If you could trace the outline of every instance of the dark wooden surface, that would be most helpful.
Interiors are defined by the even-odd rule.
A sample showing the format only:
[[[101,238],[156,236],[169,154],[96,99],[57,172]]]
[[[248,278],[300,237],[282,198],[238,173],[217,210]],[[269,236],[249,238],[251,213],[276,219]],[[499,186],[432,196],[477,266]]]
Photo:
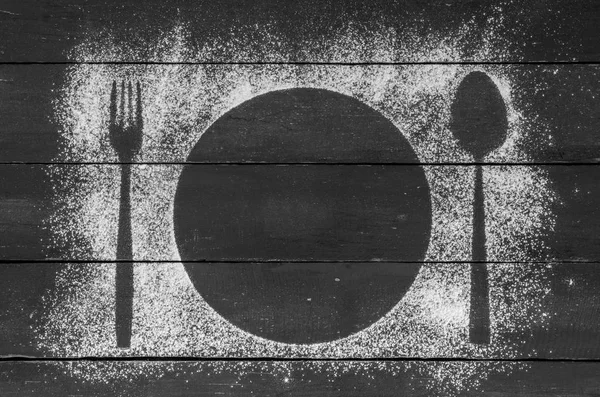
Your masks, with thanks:
[[[116,395],[173,396],[212,395],[375,396],[398,395],[591,396],[600,394],[600,245],[598,239],[600,212],[600,116],[600,31],[600,4],[594,1],[565,2],[544,0],[498,4],[495,12],[488,2],[468,1],[374,1],[246,2],[147,1],[39,1],[7,1],[0,5],[0,309],[0,396]],[[73,363],[40,347],[36,335],[48,313],[48,298],[56,288],[57,273],[72,261],[87,267],[115,260],[112,254],[99,254],[54,236],[54,217],[61,208],[61,178],[92,173],[79,171],[86,166],[117,177],[119,161],[109,149],[102,157],[63,157],[67,140],[55,107],[74,67],[95,67],[115,70],[178,67],[211,71],[248,67],[267,68],[274,63],[298,63],[297,69],[314,67],[365,70],[376,65],[382,68],[415,68],[461,62],[495,64],[512,75],[513,100],[520,105],[525,119],[535,119],[538,128],[525,137],[526,159],[511,160],[506,167],[534,167],[547,175],[556,198],[551,209],[557,219],[552,231],[543,237],[544,253],[532,245],[530,255],[552,267],[541,304],[549,321],[504,336],[507,344],[518,346],[516,353],[458,354],[451,358],[399,357],[392,361],[299,361],[290,362],[196,359],[183,353],[182,361],[164,361],[159,357],[129,357],[132,361],[94,357]],[[348,334],[370,323],[403,295],[425,255],[415,239],[429,234],[430,219],[407,211],[398,219],[394,184],[407,175],[416,189],[421,181],[411,170],[427,167],[475,167],[473,163],[454,164],[453,159],[440,156],[422,166],[392,125],[367,106],[343,96],[280,92],[235,108],[211,127],[188,159],[173,155],[133,158],[133,169],[144,166],[159,175],[187,160],[193,180],[203,180],[200,198],[208,207],[196,215],[208,220],[204,233],[218,239],[218,246],[192,250],[184,259],[195,284],[208,300],[235,295],[238,299],[216,308],[233,322],[247,325],[252,305],[268,303],[270,309],[295,304],[285,289],[307,287],[293,283],[296,274],[317,267],[310,289],[353,264],[352,276],[345,286],[354,300],[361,285],[379,286],[362,292],[365,308],[329,301],[309,316],[300,310],[295,322],[280,321],[288,334],[269,335],[258,323],[253,330],[276,339],[308,342],[331,338],[309,322],[328,317],[327,309],[333,307],[342,315],[331,322]],[[432,30],[440,38],[468,26],[467,44],[459,42],[460,52],[419,54],[409,49],[390,56],[368,51],[318,51],[322,39],[346,35],[351,25],[358,36],[383,30],[403,43],[409,30],[418,43],[412,49],[427,45]],[[184,25],[187,43],[198,55],[177,54],[168,58],[153,52],[153,43]],[[470,52],[491,38],[483,34],[501,15],[503,51]],[[134,253],[134,261],[177,261],[171,253]],[[129,49],[118,54],[97,50],[106,44]],[[508,252],[494,258],[498,262],[521,261]],[[408,231],[393,231],[397,220],[408,220]],[[229,222],[238,222],[235,245]],[[134,180],[134,194],[148,183]],[[198,238],[196,228],[179,240]],[[251,279],[257,268],[264,272],[262,280]],[[469,253],[458,259],[469,267]],[[408,246],[391,244],[400,237]],[[236,40],[238,47],[218,45]],[[190,199],[184,182],[179,189]],[[24,355],[43,361],[22,361]],[[299,198],[294,189],[310,193]],[[333,214],[336,205],[347,211]],[[224,288],[223,279],[236,281]],[[265,283],[276,286],[267,294]],[[166,139],[158,148],[173,144]]]
[[[597,337],[598,317],[600,310],[600,293],[597,286],[600,281],[600,263],[560,263],[555,265],[548,284],[549,292],[543,300],[544,309],[552,316],[548,324],[541,323],[531,328],[506,336],[508,342],[520,347],[516,357],[555,360],[599,359],[600,355],[600,341]],[[3,276],[0,282],[2,289],[3,299],[0,303],[0,331],[2,335],[0,342],[0,350],[4,356],[18,356],[59,358],[36,345],[36,328],[44,323],[49,311],[47,298],[52,296],[57,287],[55,280],[57,273],[66,266],[62,263],[45,262],[43,263],[23,263],[3,264]],[[367,270],[369,264],[359,264],[354,268],[363,269],[355,275],[355,283],[388,277],[401,282],[408,267],[404,264],[391,264]],[[207,279],[204,284],[214,283],[209,291],[218,291],[219,286],[224,284],[206,270]],[[247,306],[241,302],[236,315],[243,316]],[[232,287],[243,283],[243,279],[231,278]],[[228,264],[213,264],[212,269],[217,269]],[[274,267],[271,271],[276,276],[281,270]],[[231,266],[252,266],[252,264],[229,264]],[[503,353],[496,353],[494,358],[501,359]],[[97,264],[89,263],[80,266],[94,266]],[[382,309],[374,306],[373,311]],[[210,263],[204,268],[211,269]],[[322,308],[324,316],[327,308]],[[322,272],[326,278],[327,270]],[[335,265],[331,271],[336,272]]]
[[[52,243],[52,232],[47,226],[51,216],[62,204],[60,200],[55,200],[51,186],[56,174],[51,174],[48,165],[11,164],[0,166],[0,200],[1,212],[0,235],[3,242],[0,246],[0,258],[5,261],[16,260],[107,260],[114,260],[113,255],[98,256],[84,250],[78,250]],[[600,169],[597,165],[546,165],[538,167],[546,171],[559,198],[554,205],[556,224],[553,231],[543,238],[550,249],[539,258],[545,261],[575,261],[591,262],[600,260],[600,249],[596,241],[597,222],[600,199],[600,187],[597,182]],[[391,245],[373,236],[375,225],[352,237],[354,243],[347,246],[317,243],[322,237],[318,229],[307,225],[308,234],[299,236],[276,228],[273,222],[270,232],[279,234],[281,241],[249,252],[254,242],[262,238],[260,234],[249,237],[246,246],[238,245],[235,252],[223,247],[216,251],[199,251],[187,260],[302,260],[357,260],[414,261],[423,259],[420,255],[406,256],[400,245]],[[351,182],[357,188],[369,187],[383,194],[393,194],[395,187],[377,184],[377,175],[395,175],[411,165],[362,166],[354,165],[199,165],[192,165],[206,175],[229,175],[233,178],[264,172],[266,176],[273,172],[303,175],[315,175],[316,181],[332,183],[331,175],[351,175],[357,178]],[[213,200],[220,212],[228,212],[243,201],[243,196],[231,195],[225,200],[209,193],[235,188],[235,184],[225,186],[222,179],[212,178],[206,185],[207,200]],[[343,199],[344,190],[319,190],[323,206],[329,201]],[[315,247],[314,251],[290,251],[286,245],[300,240]],[[59,165],[62,175],[81,167],[118,167],[118,165]],[[177,260],[166,252],[157,257],[147,257],[142,251],[135,260]],[[381,205],[373,215],[387,220],[394,209]],[[272,205],[271,210],[280,212],[285,221],[290,221],[288,207]],[[496,261],[513,261],[519,259],[508,253],[499,253]],[[276,202],[281,201],[282,195],[275,191],[261,193]],[[144,166],[159,169],[172,166],[155,164]],[[467,255],[454,259],[467,261],[471,258]],[[289,206],[299,207],[303,203],[289,202]],[[247,227],[252,227],[252,220],[249,216]],[[226,244],[226,233],[221,244]],[[455,167],[472,167],[467,164]],[[424,167],[447,167],[442,165]],[[354,205],[361,206],[357,200]],[[368,244],[369,250],[363,250]]]
[[[241,53],[225,45],[198,61],[249,62],[279,61],[283,59],[295,61],[317,61],[326,62],[338,58],[333,52],[330,58],[315,59],[306,48],[316,41],[345,29],[353,23],[368,32],[385,27],[401,33],[403,29],[413,29],[425,36],[431,26],[443,33],[455,31],[470,21],[476,32],[484,31],[489,24],[490,3],[475,1],[431,1],[426,4],[417,1],[377,2],[357,0],[351,2],[315,1],[300,4],[286,2],[284,6],[274,0],[251,4],[237,0],[217,2],[195,2],[176,0],[167,3],[157,0],[150,2],[147,7],[140,7],[137,1],[85,1],[78,3],[28,0],[16,2],[7,2],[1,10],[2,24],[6,39],[0,48],[1,60],[13,62],[47,62],[80,61],[69,51],[85,39],[99,40],[111,33],[115,35],[116,44],[125,43],[137,49],[113,59],[94,59],[94,61],[123,61],[138,62],[153,56],[147,44],[181,22],[192,26],[191,41],[199,48],[219,37],[226,42],[235,36],[236,31],[248,32],[245,42],[256,51]],[[597,35],[598,5],[595,1],[579,1],[566,8],[561,1],[540,0],[523,4],[497,2],[507,23],[507,43],[514,43],[514,51],[506,57],[498,53],[482,54],[466,51],[465,55],[475,62],[500,61],[518,62],[525,61],[597,61],[599,48]],[[258,26],[270,26],[271,31],[281,32],[284,46],[292,50],[292,57],[283,55],[289,51],[265,51],[265,44],[270,38],[251,28]],[[350,61],[372,62],[375,55],[367,52],[364,56]],[[430,61],[449,61],[444,54],[431,57]],[[401,61],[416,61],[409,52]],[[475,33],[476,44],[480,44],[485,39]]]
[[[324,363],[321,370],[307,369],[302,363],[294,362],[269,365],[263,362],[247,363],[242,366],[231,365],[231,369],[219,368],[220,364],[176,363],[168,362],[153,363],[119,362],[113,364],[122,371],[135,370],[142,373],[152,366],[158,373],[162,367],[167,374],[161,376],[151,375],[142,380],[112,381],[97,379],[93,382],[75,381],[64,375],[65,366],[75,371],[80,370],[94,378],[94,368],[100,369],[109,365],[105,363],[3,363],[0,369],[0,378],[5,396],[37,396],[41,395],[82,396],[128,395],[135,396],[257,396],[362,396],[366,395],[389,396],[437,396],[452,395],[471,396],[490,395],[502,397],[515,396],[597,396],[600,386],[597,376],[599,368],[597,363],[576,363],[536,362],[523,365],[480,381],[475,387],[468,388],[449,382],[435,386],[435,379],[424,375],[429,369],[458,374],[464,371],[472,374],[479,369],[492,365],[502,365],[498,362],[480,363],[457,363],[411,362],[387,363],[380,369],[376,363],[370,362]]]
[[[524,102],[524,116],[534,116],[543,128],[526,137],[528,159],[519,161],[530,163],[559,163],[595,162],[599,160],[600,145],[597,139],[597,132],[600,128],[600,119],[594,115],[600,113],[600,105],[596,98],[600,85],[600,71],[597,65],[527,65],[504,65],[505,70],[511,69],[515,77],[515,102]],[[72,66],[51,64],[18,64],[0,64],[0,121],[3,126],[0,149],[2,162],[26,162],[47,163],[73,160],[58,158],[59,151],[66,142],[54,110],[54,103],[61,95],[61,88],[67,79],[66,75]],[[276,112],[258,125],[244,119],[250,111],[260,109],[260,103],[236,109],[228,122],[222,121],[219,132],[228,131],[225,127],[250,129],[256,133],[256,142],[261,142],[261,146],[241,145],[236,133],[215,134],[214,147],[204,147],[204,156],[192,161],[213,163],[266,161],[277,162],[332,162],[391,163],[399,161],[389,150],[393,143],[382,134],[376,137],[361,134],[347,135],[343,141],[335,142],[318,138],[320,130],[290,130],[274,142],[268,138],[278,133],[284,113],[278,117]],[[328,111],[341,111],[357,124],[353,127],[356,131],[373,130],[373,119],[364,115],[365,106],[345,107],[350,102],[329,100],[324,104],[328,107],[315,113],[321,121],[327,120]],[[231,70],[236,65],[186,65],[184,69]],[[153,162],[179,162],[185,160],[172,155],[167,151],[160,159],[152,158]],[[535,144],[541,135],[551,134],[553,145]],[[107,155],[95,161],[118,162],[116,156]],[[369,66],[356,65],[343,67],[349,69],[365,70]],[[441,156],[435,162],[451,161]],[[416,69],[419,65],[399,66]],[[334,70],[338,65],[322,66]],[[135,158],[136,162],[144,162],[143,158]],[[391,70],[395,66],[380,66]],[[325,143],[328,150],[324,150],[321,143]],[[153,68],[171,68],[157,65]],[[275,97],[271,106],[277,106]],[[138,65],[140,71],[147,67]],[[107,84],[106,105],[109,92]],[[263,157],[268,153],[268,161]],[[81,158],[83,162],[92,160]],[[334,151],[330,146],[337,145]]]

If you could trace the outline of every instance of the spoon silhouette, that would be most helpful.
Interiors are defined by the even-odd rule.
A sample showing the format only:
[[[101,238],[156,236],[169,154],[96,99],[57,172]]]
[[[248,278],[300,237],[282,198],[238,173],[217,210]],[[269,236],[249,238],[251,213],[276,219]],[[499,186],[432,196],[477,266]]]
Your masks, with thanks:
[[[471,277],[471,297],[469,335],[471,343],[478,343],[482,344],[490,342],[490,317],[488,276],[486,251],[485,220],[485,204],[483,190],[482,163],[485,156],[502,145],[506,138],[508,125],[506,106],[502,97],[497,87],[490,77],[481,72],[472,72],[466,76],[458,87],[454,101],[451,107],[451,118],[450,129],[463,147],[473,155],[476,163],[474,199]]]

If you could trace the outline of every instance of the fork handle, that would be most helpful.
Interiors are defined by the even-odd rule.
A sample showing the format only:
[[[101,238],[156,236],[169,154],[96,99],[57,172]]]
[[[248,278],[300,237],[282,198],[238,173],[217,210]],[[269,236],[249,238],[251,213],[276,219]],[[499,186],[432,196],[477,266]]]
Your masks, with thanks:
[[[486,248],[485,217],[485,201],[483,191],[483,185],[482,166],[477,163],[476,167],[474,200],[472,254],[471,275],[471,294],[470,317],[469,333],[471,343],[486,344],[490,342],[490,318],[489,295],[489,287]]]
[[[116,305],[115,309],[117,346],[121,348],[129,348],[131,343],[132,322],[133,310],[133,294],[134,290],[133,281],[133,262],[132,242],[131,219],[131,201],[130,197],[131,185],[131,164],[121,164],[121,188],[117,245],[116,284]]]

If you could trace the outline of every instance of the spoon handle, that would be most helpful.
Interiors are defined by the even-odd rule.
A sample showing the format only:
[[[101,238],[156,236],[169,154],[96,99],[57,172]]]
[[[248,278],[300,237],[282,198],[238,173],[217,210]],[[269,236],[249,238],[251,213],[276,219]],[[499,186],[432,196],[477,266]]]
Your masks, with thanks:
[[[117,346],[121,348],[129,348],[131,338],[133,307],[133,278],[131,218],[131,203],[130,199],[131,179],[131,164],[122,164],[121,177],[121,189],[119,219],[117,249],[117,260],[119,261],[116,265],[116,326]]]
[[[490,342],[490,320],[488,276],[486,252],[485,219],[485,203],[483,191],[482,165],[476,165],[474,203],[473,228],[472,253],[471,276],[471,294],[470,317],[470,325],[469,330],[471,343],[486,344]]]

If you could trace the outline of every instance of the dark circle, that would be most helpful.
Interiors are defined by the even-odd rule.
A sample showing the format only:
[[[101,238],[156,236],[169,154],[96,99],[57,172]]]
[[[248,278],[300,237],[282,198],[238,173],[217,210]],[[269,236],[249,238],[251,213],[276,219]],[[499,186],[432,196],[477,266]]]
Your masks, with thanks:
[[[364,329],[382,317],[400,301],[416,277],[428,246],[431,227],[431,206],[427,179],[409,143],[388,119],[356,99],[326,90],[299,88],[272,92],[258,96],[227,112],[206,131],[193,149],[181,174],[174,202],[175,236],[181,258],[193,284],[206,301],[222,316],[245,331],[272,340],[289,343],[313,343],[335,340]],[[374,162],[378,165],[358,165],[357,162]],[[389,162],[409,164],[382,165]]]

